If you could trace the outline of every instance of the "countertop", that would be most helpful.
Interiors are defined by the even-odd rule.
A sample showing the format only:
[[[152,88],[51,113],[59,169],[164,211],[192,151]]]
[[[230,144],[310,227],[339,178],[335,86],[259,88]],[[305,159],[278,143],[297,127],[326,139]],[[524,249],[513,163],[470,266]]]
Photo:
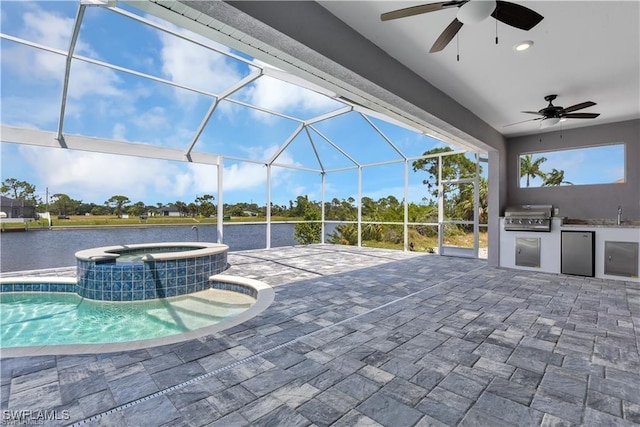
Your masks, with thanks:
[[[561,227],[579,227],[583,228],[587,227],[592,228],[640,228],[640,220],[623,220],[620,225],[613,219],[586,219],[564,218],[558,218],[562,220]]]

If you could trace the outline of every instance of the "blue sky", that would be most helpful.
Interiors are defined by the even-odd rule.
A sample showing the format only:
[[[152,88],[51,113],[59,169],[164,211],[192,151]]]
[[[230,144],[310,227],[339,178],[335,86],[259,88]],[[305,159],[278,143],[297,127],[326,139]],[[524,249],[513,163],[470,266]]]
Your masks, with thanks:
[[[213,99],[209,96],[74,59],[72,66],[63,133],[120,140],[182,149],[188,146]],[[1,179],[14,178],[36,184],[38,195],[64,193],[76,199],[100,204],[118,193],[149,204],[190,201],[207,192],[217,197],[216,168],[209,166],[3,143]],[[210,93],[218,93],[251,73],[256,68],[241,61],[212,51],[105,9],[90,6],[86,11],[75,54],[128,68]],[[294,121],[256,111],[239,104],[244,102],[303,119],[310,119],[339,108],[343,105],[321,94],[264,76],[232,95],[238,103],[221,101],[199,139],[194,150],[265,162],[273,155],[299,124]],[[65,57],[2,39],[1,44],[2,124],[52,131],[57,130]],[[352,163],[322,138],[327,137],[363,165],[400,157],[359,113],[352,112],[317,124],[309,135],[303,131],[278,158],[277,163],[318,169],[318,162],[309,142],[311,138],[326,169],[347,167]],[[0,2],[2,33],[61,50],[68,48],[78,2],[51,1],[47,2]],[[266,204],[266,169],[263,164],[224,159],[224,203],[245,201]],[[304,193],[314,200],[321,200],[319,173],[273,167],[272,202],[284,205]],[[402,163],[364,169],[363,195],[375,199],[391,195],[403,199]],[[408,156],[417,156],[443,142],[372,117],[372,122]],[[326,199],[357,197],[357,172],[353,170],[327,174]],[[251,58],[123,5],[117,6],[249,61]],[[426,176],[410,172],[410,200],[418,202],[428,194],[421,183]]]

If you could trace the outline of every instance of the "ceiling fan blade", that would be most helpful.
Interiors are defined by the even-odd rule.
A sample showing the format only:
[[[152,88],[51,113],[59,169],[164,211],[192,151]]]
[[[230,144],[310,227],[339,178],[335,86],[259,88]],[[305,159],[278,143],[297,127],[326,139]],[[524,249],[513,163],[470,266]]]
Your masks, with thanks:
[[[456,18],[454,19],[441,34],[430,49],[430,53],[438,52],[444,49],[462,27],[463,23]]]
[[[597,113],[570,113],[568,114],[564,114],[563,113],[562,118],[568,118],[587,119],[592,119],[597,117],[601,114]]]
[[[401,18],[442,10],[444,8],[458,6],[466,2],[464,1],[450,1],[444,2],[433,3],[415,6],[401,9],[381,14],[381,20],[386,21]]]
[[[528,122],[540,120],[545,119],[542,117],[538,117],[540,118],[536,118],[522,121],[509,124],[502,126],[505,127],[511,126],[515,125]]]
[[[530,9],[514,3],[498,0],[497,1],[497,6],[491,16],[500,21],[508,25],[527,31],[536,26],[545,17]]]
[[[540,115],[545,115],[541,112],[531,111],[522,111],[521,113],[533,114]]]
[[[571,106],[564,109],[564,111],[568,113],[571,112],[586,108],[597,105],[596,103],[589,101]]]

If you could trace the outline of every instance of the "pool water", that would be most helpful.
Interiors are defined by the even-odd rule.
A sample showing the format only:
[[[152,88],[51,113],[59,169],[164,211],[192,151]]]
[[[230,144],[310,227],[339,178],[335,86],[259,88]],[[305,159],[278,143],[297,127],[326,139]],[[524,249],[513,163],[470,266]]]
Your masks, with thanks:
[[[118,251],[119,255],[116,259],[116,263],[121,263],[142,262],[143,257],[149,254],[151,255],[161,253],[183,252],[194,251],[200,248],[195,247],[190,247],[186,246],[184,247],[176,247],[164,248],[160,247],[154,248],[146,248],[142,250],[131,250],[119,252]]]
[[[0,348],[12,347],[69,344],[93,344],[123,342],[157,338],[178,334],[217,324],[223,320],[248,310],[255,302],[255,298],[244,294],[216,289],[207,290],[170,298],[130,302],[114,302],[87,300],[75,294],[67,293],[8,293],[0,295]]]

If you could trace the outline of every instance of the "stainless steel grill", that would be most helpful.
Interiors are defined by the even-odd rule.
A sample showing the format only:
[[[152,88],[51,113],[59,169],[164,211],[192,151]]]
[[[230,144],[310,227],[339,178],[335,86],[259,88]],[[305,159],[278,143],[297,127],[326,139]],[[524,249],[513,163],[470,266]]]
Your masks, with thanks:
[[[508,207],[505,211],[504,229],[507,231],[526,231],[551,232],[551,225],[552,205],[523,205]]]

